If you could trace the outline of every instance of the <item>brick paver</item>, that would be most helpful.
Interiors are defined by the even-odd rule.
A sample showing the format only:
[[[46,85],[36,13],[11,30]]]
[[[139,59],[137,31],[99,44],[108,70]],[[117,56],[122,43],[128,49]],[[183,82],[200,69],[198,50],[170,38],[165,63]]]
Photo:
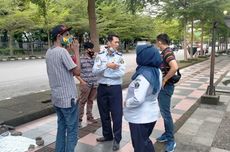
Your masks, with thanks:
[[[208,60],[201,63],[185,68],[181,70],[182,76],[182,80],[176,85],[174,94],[172,98],[172,114],[175,124],[183,119],[184,114],[196,104],[201,95],[205,94],[209,81],[209,73],[210,61]],[[33,136],[31,130],[42,134],[40,136],[50,135],[48,140],[44,138],[46,146],[37,148],[37,152],[45,152],[54,151],[54,146],[56,131],[56,115],[52,115],[18,127],[17,130],[22,131],[27,137],[32,138]],[[112,148],[112,142],[98,143],[95,141],[96,137],[101,136],[101,129],[99,119],[98,119],[98,123],[92,124],[88,124],[84,115],[83,126],[84,128],[80,129],[80,138],[77,147],[77,151],[82,152],[96,152],[103,151],[110,152]],[[216,57],[215,74],[215,82],[230,68],[230,64],[227,56],[222,56],[217,58]],[[121,147],[120,152],[133,152],[132,146],[130,138],[128,123],[123,119],[123,137],[121,143]],[[160,136],[163,132],[164,128],[162,118],[157,123],[151,137],[154,142],[156,137]],[[94,104],[93,112],[96,118],[100,118],[99,116],[96,104]],[[127,89],[123,89],[123,97],[127,93]],[[51,129],[47,130],[44,128],[49,128],[49,125]],[[200,138],[196,140],[201,140]],[[31,134],[27,133],[30,132]]]

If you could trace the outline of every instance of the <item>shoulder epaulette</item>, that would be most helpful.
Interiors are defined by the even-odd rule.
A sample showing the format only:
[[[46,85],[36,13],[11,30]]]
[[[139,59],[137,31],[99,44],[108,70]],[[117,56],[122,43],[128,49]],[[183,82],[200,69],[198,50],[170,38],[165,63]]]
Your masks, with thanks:
[[[122,53],[120,52],[116,52],[117,55],[122,56]]]
[[[101,51],[97,54],[102,54],[106,52],[103,50],[104,51]]]

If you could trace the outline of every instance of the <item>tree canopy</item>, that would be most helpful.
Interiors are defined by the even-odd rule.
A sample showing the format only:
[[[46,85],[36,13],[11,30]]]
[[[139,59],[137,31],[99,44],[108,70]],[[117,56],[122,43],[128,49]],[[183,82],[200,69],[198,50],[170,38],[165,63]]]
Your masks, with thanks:
[[[205,38],[209,36],[213,21],[218,21],[220,25],[218,30],[220,35],[227,36],[226,32],[228,29],[224,24],[223,17],[224,19],[223,10],[227,10],[230,11],[230,2],[226,0],[159,0],[95,0],[96,18],[97,29],[100,39],[111,33],[117,33],[123,41],[130,41],[140,39],[151,40],[155,39],[156,35],[163,32],[168,33],[173,40],[180,41],[184,39],[183,35],[191,36],[189,35],[188,30],[193,22],[195,31],[194,38],[197,42],[199,40],[199,36]],[[88,1],[84,0],[14,0],[0,0],[0,31],[7,31],[9,36],[11,33],[13,37],[17,32],[30,32],[35,35],[35,31],[44,31],[47,33],[46,37],[49,38],[49,32],[53,26],[63,23],[73,27],[73,32],[81,38],[85,32],[90,33],[89,19],[87,7],[88,7]],[[157,12],[157,14],[152,14],[151,11]],[[147,7],[149,8],[148,10],[144,9]],[[187,29],[185,32],[185,25]]]

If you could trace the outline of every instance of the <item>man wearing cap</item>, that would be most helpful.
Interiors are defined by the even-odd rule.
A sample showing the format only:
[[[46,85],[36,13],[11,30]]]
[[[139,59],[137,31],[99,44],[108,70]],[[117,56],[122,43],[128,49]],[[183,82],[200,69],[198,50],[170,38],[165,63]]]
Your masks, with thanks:
[[[49,48],[46,54],[46,60],[47,70],[51,92],[51,99],[58,118],[57,123],[58,123],[55,152],[73,152],[77,142],[78,115],[77,91],[75,82],[73,76],[79,76],[80,74],[79,60],[77,60],[77,66],[73,61],[69,53],[64,47],[65,45],[69,45],[70,49],[74,51],[76,57],[80,56],[79,55],[79,44],[73,43],[69,35],[69,30],[72,28],[68,28],[63,25],[59,25],[54,27],[51,33],[53,44],[52,48]],[[69,41],[68,44],[65,42]]]
[[[92,114],[93,102],[93,101],[96,97],[97,82],[96,75],[92,73],[92,69],[94,64],[94,58],[95,60],[94,53],[94,49],[93,51],[94,45],[94,44],[90,42],[87,42],[83,44],[85,53],[80,57],[81,69],[81,76],[78,76],[77,78],[80,82],[80,92],[79,107],[80,105],[79,112],[79,124],[80,122],[81,124],[84,113],[84,108],[86,103],[87,105],[87,110],[86,114],[87,116],[87,120],[90,122],[95,123],[97,122],[94,118]]]
[[[102,124],[102,131],[103,137],[97,138],[97,142],[102,142],[109,141],[113,140],[113,150],[115,151],[119,149],[119,144],[121,140],[122,117],[122,90],[121,86],[122,82],[122,77],[125,73],[125,66],[123,58],[121,53],[117,51],[119,44],[119,37],[116,35],[108,35],[108,48],[104,50],[100,51],[96,57],[93,68],[93,72],[97,75],[99,85],[97,91],[97,101],[100,115]],[[112,130],[111,123],[111,118],[113,122],[113,128]]]

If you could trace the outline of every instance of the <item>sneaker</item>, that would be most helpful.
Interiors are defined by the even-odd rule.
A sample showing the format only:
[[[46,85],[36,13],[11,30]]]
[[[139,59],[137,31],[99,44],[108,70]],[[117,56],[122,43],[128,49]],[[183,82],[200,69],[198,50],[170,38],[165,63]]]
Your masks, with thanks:
[[[176,142],[175,141],[171,141],[167,143],[166,146],[166,152],[174,152],[174,151],[176,147]]]
[[[167,142],[168,140],[165,135],[163,135],[159,137],[156,139],[158,142]]]

